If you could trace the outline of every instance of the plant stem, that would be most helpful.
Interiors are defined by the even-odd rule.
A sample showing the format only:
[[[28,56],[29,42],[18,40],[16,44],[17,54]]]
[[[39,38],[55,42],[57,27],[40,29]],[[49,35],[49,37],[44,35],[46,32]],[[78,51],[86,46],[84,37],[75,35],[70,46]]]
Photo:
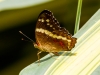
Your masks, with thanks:
[[[80,22],[81,12],[82,4],[82,0],[78,0],[78,5],[77,9],[76,20],[75,25],[74,34],[79,30],[79,26]]]

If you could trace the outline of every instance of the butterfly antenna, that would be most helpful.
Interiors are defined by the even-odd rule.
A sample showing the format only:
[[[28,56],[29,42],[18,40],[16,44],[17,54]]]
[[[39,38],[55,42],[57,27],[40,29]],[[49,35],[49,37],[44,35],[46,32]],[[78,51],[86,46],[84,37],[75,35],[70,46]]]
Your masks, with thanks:
[[[34,43],[34,41],[30,38],[20,31],[18,32],[23,35],[27,38]]]

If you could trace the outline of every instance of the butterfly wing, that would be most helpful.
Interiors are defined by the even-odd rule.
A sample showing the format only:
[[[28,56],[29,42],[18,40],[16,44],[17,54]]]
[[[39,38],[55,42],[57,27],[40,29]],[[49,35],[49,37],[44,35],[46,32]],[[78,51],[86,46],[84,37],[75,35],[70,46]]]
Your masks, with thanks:
[[[37,44],[39,49],[43,51],[50,52],[58,52],[64,50],[70,50],[74,47],[76,42],[76,38],[72,37],[72,35],[64,28],[60,27],[60,24],[59,23],[53,15],[53,13],[51,11],[47,10],[43,10],[40,14],[38,18],[38,21],[37,22],[35,31],[36,41]]]

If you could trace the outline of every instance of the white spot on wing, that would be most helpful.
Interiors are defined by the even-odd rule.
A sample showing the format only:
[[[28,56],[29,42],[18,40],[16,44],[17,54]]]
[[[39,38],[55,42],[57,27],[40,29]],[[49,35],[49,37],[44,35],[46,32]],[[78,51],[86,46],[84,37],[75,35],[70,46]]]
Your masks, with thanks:
[[[68,42],[68,47],[70,50],[71,40],[67,40]]]
[[[56,21],[55,24],[57,24]]]
[[[48,22],[47,25],[50,25]]]
[[[38,21],[44,22],[44,21],[43,17],[42,19],[38,19]]]
[[[44,22],[44,19],[42,17],[41,22]]]
[[[56,29],[54,28],[53,28],[54,30]]]
[[[39,32],[44,33],[49,36],[57,39],[67,40],[70,44],[71,40],[69,40],[65,37],[61,36],[56,36],[58,35],[54,34],[51,32],[47,30],[40,28],[36,28],[36,31]]]
[[[41,19],[38,19],[38,21],[41,21]]]
[[[49,26],[52,27],[52,25]]]
[[[46,22],[49,22],[51,20],[47,19],[46,18]]]

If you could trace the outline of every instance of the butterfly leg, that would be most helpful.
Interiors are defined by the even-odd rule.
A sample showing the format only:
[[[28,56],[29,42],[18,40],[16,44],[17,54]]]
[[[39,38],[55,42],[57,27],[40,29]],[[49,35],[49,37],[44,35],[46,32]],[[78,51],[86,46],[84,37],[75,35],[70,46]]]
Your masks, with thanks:
[[[50,55],[53,56],[51,53],[55,54],[53,55],[59,56],[58,52],[49,52]]]
[[[38,57],[38,63],[40,63],[40,55],[39,54],[43,51],[38,51],[37,55]]]

